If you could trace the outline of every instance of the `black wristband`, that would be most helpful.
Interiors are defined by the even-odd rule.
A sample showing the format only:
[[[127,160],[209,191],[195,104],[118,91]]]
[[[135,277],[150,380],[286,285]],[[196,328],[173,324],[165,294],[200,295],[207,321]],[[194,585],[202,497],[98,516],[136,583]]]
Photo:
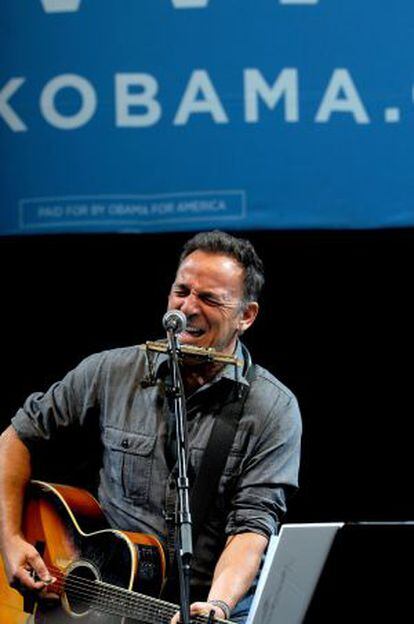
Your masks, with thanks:
[[[208,600],[208,604],[219,607],[223,611],[225,620],[228,620],[230,616],[231,610],[229,606],[225,601],[220,600],[216,600],[212,599],[214,600]]]

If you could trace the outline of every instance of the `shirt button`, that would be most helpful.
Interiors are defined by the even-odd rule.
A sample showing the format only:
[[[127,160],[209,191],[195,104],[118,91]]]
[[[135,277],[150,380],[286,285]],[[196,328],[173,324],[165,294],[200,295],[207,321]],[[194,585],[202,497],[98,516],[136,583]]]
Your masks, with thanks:
[[[127,448],[129,447],[129,443],[128,439],[123,439],[125,440],[122,440],[121,446],[126,449]]]

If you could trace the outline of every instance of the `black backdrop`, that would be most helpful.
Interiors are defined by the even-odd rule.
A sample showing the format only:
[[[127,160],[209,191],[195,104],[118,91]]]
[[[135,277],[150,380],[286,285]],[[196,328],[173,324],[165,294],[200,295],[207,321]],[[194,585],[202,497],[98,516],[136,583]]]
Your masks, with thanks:
[[[412,468],[412,398],[413,323],[412,278],[414,230],[367,231],[249,232],[238,234],[251,239],[265,263],[268,276],[259,320],[244,338],[255,359],[271,370],[297,394],[303,411],[304,435],[300,493],[292,500],[287,521],[379,520],[414,519],[411,482]],[[5,427],[11,415],[30,391],[44,389],[87,354],[103,349],[141,342],[161,335],[161,320],[180,247],[190,234],[170,235],[100,235],[3,238],[0,242],[2,274],[2,349],[3,371],[1,425]]]

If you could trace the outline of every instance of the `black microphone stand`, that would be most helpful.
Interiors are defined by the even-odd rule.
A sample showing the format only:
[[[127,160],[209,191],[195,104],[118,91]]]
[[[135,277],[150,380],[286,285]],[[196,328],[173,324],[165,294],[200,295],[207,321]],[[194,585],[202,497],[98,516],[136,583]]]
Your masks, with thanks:
[[[172,396],[174,403],[174,410],[176,429],[178,472],[177,484],[178,496],[178,513],[176,521],[178,530],[178,545],[177,562],[179,570],[180,602],[181,620],[182,624],[190,624],[190,585],[191,563],[193,555],[192,532],[192,524],[189,500],[189,482],[187,474],[188,454],[187,424],[184,388],[179,366],[179,347],[175,331],[167,328],[168,348],[172,381]]]

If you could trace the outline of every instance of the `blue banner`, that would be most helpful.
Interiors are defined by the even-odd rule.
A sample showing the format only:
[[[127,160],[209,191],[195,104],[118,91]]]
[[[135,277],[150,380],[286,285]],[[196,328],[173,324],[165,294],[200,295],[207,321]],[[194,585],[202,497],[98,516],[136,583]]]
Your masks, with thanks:
[[[394,5],[368,0],[72,0],[12,0],[2,6],[0,88],[1,201],[0,234],[88,232],[142,232],[194,230],[216,227],[232,229],[283,228],[360,228],[414,226],[413,187],[414,135],[414,69],[412,28],[414,5],[411,0],[402,0]]]

